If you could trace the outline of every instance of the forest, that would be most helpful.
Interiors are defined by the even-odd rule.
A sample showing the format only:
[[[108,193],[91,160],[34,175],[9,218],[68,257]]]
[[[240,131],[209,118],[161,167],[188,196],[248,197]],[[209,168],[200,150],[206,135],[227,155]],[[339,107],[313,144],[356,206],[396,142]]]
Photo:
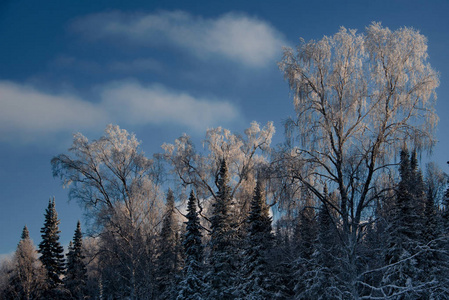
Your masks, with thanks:
[[[162,151],[148,156],[141,150],[138,137],[116,125],[109,125],[98,139],[90,140],[80,133],[74,134],[72,146],[67,152],[55,155],[51,162],[53,174],[69,192],[69,197],[86,210],[85,229],[78,221],[72,241],[66,252],[59,241],[59,223],[55,199],[50,199],[44,214],[45,221],[41,230],[42,238],[37,247],[30,238],[28,228],[24,228],[14,256],[0,266],[0,299],[411,299],[449,299],[449,200],[448,177],[434,162],[420,167],[420,158],[431,151],[436,142],[435,135],[438,119],[435,111],[436,89],[439,85],[439,75],[427,61],[427,39],[415,29],[405,27],[392,31],[374,22],[362,34],[342,27],[334,36],[325,36],[321,40],[301,41],[296,49],[286,48],[278,66],[289,86],[294,110],[285,121],[284,142],[275,146],[271,142],[275,130],[271,121],[263,126],[254,121],[243,133],[234,133],[221,127],[208,129],[201,145],[196,145],[187,134],[162,145]]]

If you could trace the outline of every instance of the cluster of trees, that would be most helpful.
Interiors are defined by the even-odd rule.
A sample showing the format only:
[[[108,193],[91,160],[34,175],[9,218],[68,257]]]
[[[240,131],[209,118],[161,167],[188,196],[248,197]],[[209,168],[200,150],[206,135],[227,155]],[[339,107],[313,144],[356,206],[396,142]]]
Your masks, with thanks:
[[[21,239],[12,260],[2,266],[2,289],[0,292],[2,299],[83,299],[86,294],[87,271],[83,245],[83,238],[81,230],[80,222],[78,221],[73,240],[69,243],[68,252],[64,256],[64,250],[59,241],[59,222],[55,206],[55,199],[49,201],[48,207],[45,213],[45,222],[43,227],[41,228],[42,238],[37,251],[30,237],[27,225],[23,228]],[[38,259],[38,252],[40,255]]]
[[[262,128],[255,122],[240,136],[220,127],[207,130],[202,150],[197,149],[189,136],[185,135],[162,147],[164,151],[149,158],[144,155],[135,136],[116,126],[109,125],[101,139],[90,141],[81,134],[76,134],[68,154],[59,154],[51,161],[54,174],[70,187],[70,196],[87,210],[90,238],[82,239],[79,225],[64,264],[62,250],[57,242],[57,212],[51,213],[52,200],[47,209],[39,260],[25,230],[8,274],[23,274],[20,257],[26,256],[33,270],[28,277],[11,276],[2,293],[9,295],[12,286],[18,298],[49,297],[57,292],[58,298],[83,299],[449,299],[449,191],[444,193],[448,177],[433,164],[429,164],[424,177],[418,165],[418,154],[435,144],[434,131],[438,119],[434,111],[435,90],[438,85],[438,74],[428,65],[426,38],[411,28],[401,28],[393,32],[373,22],[363,34],[343,28],[333,36],[316,41],[301,42],[296,52],[287,48],[279,65],[289,83],[294,97],[295,116],[286,121],[286,143],[271,148],[274,126],[269,122]],[[42,295],[27,295],[30,284]]]

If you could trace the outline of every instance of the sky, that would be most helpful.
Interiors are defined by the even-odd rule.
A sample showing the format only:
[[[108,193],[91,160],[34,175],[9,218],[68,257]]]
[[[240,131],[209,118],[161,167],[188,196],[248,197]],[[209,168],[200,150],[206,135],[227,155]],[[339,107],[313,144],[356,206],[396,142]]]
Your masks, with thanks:
[[[0,258],[12,253],[17,246],[23,226],[27,225],[35,244],[40,243],[40,233],[49,199],[55,197],[60,221],[61,243],[66,245],[73,236],[77,220],[86,221],[76,201],[68,201],[68,190],[63,188],[59,179],[52,176],[50,159],[70,148],[73,133],[80,132],[90,139],[99,138],[107,124],[113,123],[136,134],[147,157],[162,151],[161,145],[186,133],[199,143],[204,138],[207,128],[222,126],[240,134],[253,120],[263,124],[272,120],[277,130],[273,144],[283,141],[283,121],[294,114],[291,94],[276,64],[282,59],[282,46],[296,46],[300,38],[317,40],[337,32],[341,26],[362,32],[373,20],[393,30],[406,26],[415,28],[428,38],[428,61],[441,75],[436,109],[440,119],[436,135],[438,142],[431,157],[424,157],[423,161],[433,160],[448,174],[449,122],[445,117],[449,112],[449,17],[449,1],[397,1],[393,0],[319,1],[173,1],[53,0],[1,0],[0,8]]]

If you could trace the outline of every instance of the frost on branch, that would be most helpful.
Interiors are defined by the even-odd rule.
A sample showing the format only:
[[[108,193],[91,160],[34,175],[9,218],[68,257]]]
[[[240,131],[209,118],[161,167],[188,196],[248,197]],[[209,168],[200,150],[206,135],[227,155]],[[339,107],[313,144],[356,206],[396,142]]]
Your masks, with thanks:
[[[270,150],[271,139],[274,133],[274,127],[271,121],[262,128],[254,121],[249,128],[245,130],[245,135],[233,134],[229,130],[219,127],[208,130],[203,145],[206,151],[203,153],[196,150],[189,136],[184,135],[175,140],[174,144],[164,144],[165,157],[172,167],[172,172],[183,186],[193,185],[196,187],[199,199],[216,198],[215,187],[215,179],[218,174],[221,160],[226,160],[229,173],[231,189],[231,197],[237,199],[237,209],[247,210],[249,206],[249,201],[255,186],[255,173],[268,163],[265,153]]]
[[[436,98],[435,89],[439,84],[438,75],[427,62],[427,39],[416,30],[409,28],[401,28],[393,32],[377,23],[371,23],[364,34],[342,28],[335,34],[317,41],[301,42],[295,54],[292,49],[286,49],[279,65],[292,91],[296,117],[286,121],[286,130],[290,139],[290,152],[285,152],[280,159],[282,167],[278,168],[284,175],[300,186],[309,189],[322,203],[329,204],[321,191],[324,185],[329,186],[329,192],[336,193],[339,199],[334,208],[338,213],[335,223],[341,229],[341,241],[345,250],[342,265],[346,274],[347,292],[357,299],[357,249],[363,236],[364,218],[373,207],[374,201],[387,192],[382,186],[391,174],[392,159],[404,145],[420,150],[429,149],[435,144],[434,131],[438,121],[434,108]]]

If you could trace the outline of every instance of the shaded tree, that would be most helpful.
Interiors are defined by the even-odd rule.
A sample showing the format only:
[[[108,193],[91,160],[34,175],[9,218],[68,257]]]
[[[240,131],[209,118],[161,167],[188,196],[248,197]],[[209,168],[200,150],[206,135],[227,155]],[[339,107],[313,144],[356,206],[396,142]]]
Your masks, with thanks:
[[[204,253],[202,241],[201,227],[197,209],[197,200],[192,189],[189,197],[187,207],[187,215],[186,230],[183,243],[185,262],[183,272],[183,278],[179,285],[179,291],[177,299],[182,300],[196,300],[205,299],[205,293],[207,290],[203,280],[204,272]]]
[[[216,178],[216,184],[218,191],[214,200],[211,220],[211,230],[209,246],[210,250],[210,256],[209,260],[210,266],[210,270],[207,275],[207,280],[210,290],[209,298],[226,299],[235,299],[235,284],[234,280],[237,273],[237,269],[235,263],[237,262],[235,238],[236,233],[232,223],[233,219],[231,213],[232,203],[232,196],[231,189],[229,185],[229,176],[226,161],[222,158],[219,172]]]
[[[317,233],[317,218],[311,197],[309,196],[306,200],[305,205],[301,210],[298,217],[297,217],[295,233],[295,260],[293,263],[292,267],[296,275],[294,281],[295,287],[294,287],[296,295],[302,293],[306,288],[307,277],[306,274],[313,266],[313,256],[316,249]]]
[[[243,273],[243,283],[239,291],[240,295],[243,299],[273,299],[276,287],[272,286],[270,273],[269,255],[273,245],[273,239],[271,221],[269,214],[269,208],[266,203],[265,192],[260,179],[259,178],[256,185],[250,207],[249,214],[247,218],[247,223],[248,227],[246,239],[243,263],[242,269]]]
[[[164,216],[162,222],[162,226],[158,244],[158,257],[156,262],[157,266],[157,275],[159,294],[161,299],[171,299],[174,297],[175,289],[178,273],[181,268],[181,260],[179,250],[179,227],[177,223],[177,219],[175,213],[175,201],[173,191],[169,188],[166,198],[166,207]]]
[[[324,202],[320,208],[318,213],[317,236],[315,244],[315,250],[305,272],[301,278],[304,282],[304,289],[298,291],[300,299],[340,299],[344,296],[345,289],[343,281],[340,279],[342,270],[338,263],[341,259],[341,249],[339,233],[332,217],[329,209]]]
[[[74,236],[73,241],[70,242],[67,255],[66,274],[64,280],[64,284],[66,288],[70,293],[72,299],[84,299],[86,292],[87,275],[87,271],[86,266],[84,262],[85,257],[83,253],[83,239],[82,235],[80,222],[78,221]]]
[[[425,235],[426,225],[430,225],[425,219],[425,213],[432,211],[431,207],[425,208],[425,192],[421,174],[417,165],[416,154],[414,153],[410,156],[407,150],[403,149],[400,154],[400,164],[399,171],[401,179],[397,187],[396,193],[395,204],[391,212],[389,227],[387,230],[387,247],[385,256],[387,268],[382,282],[384,291],[390,296],[400,295],[401,299],[416,299],[417,297],[425,299],[425,292],[431,288],[424,272],[430,271],[424,269],[425,260],[430,251],[427,247]]]
[[[60,221],[55,208],[55,198],[49,200],[48,206],[45,212],[45,220],[44,225],[41,229],[42,237],[42,241],[40,242],[38,251],[41,255],[39,259],[42,263],[46,271],[46,281],[45,294],[50,297],[58,297],[59,290],[62,286],[62,277],[65,271],[64,254],[64,250],[59,241],[59,225]]]

